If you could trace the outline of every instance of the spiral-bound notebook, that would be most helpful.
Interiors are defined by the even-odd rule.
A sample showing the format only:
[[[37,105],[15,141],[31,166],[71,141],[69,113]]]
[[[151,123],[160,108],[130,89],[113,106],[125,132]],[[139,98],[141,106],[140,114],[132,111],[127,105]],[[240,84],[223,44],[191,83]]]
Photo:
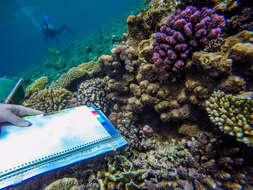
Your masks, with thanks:
[[[26,117],[25,119],[31,122],[32,126],[29,127],[1,126],[0,143],[1,156],[0,159],[0,189],[19,183],[36,175],[56,169],[83,160],[111,151],[115,150],[127,144],[125,140],[118,132],[104,114],[93,106],[82,106],[80,107],[72,108],[50,115],[44,116],[40,115],[38,116]]]

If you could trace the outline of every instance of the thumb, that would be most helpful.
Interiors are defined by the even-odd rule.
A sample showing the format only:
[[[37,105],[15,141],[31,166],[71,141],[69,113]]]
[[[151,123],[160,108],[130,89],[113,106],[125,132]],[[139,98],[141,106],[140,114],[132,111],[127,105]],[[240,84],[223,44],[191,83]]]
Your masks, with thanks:
[[[31,123],[22,119],[14,114],[10,112],[8,115],[8,118],[7,116],[6,121],[11,123],[15,125],[16,126],[23,127],[27,127],[31,125]]]

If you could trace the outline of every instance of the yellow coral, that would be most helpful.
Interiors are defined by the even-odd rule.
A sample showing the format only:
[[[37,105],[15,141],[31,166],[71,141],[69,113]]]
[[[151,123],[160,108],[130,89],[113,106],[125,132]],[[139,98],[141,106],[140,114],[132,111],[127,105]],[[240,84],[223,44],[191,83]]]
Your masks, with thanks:
[[[84,79],[89,77],[99,72],[99,66],[98,62],[91,61],[91,62],[81,64],[76,67],[71,68],[68,72],[63,74],[60,78],[51,85],[51,87],[56,88],[68,88],[71,84],[74,81],[80,79]]]
[[[40,79],[35,80],[35,82],[28,86],[25,91],[25,96],[26,98],[30,96],[34,93],[45,88],[48,83],[48,77],[44,76],[42,77],[38,78]]]
[[[250,94],[243,94],[238,96],[234,96],[229,94],[225,94],[224,92],[220,91],[214,91],[211,97],[206,102],[206,109],[209,115],[210,120],[216,125],[218,126],[221,131],[232,136],[236,136],[237,140],[246,144],[251,147],[253,144],[253,108],[252,110],[253,105],[253,101]]]
[[[63,109],[67,107],[70,102],[71,96],[72,98],[72,93],[69,91],[65,89],[56,89],[48,88],[50,89],[45,89],[35,93],[27,100],[24,103],[25,106],[28,107],[42,111],[47,113],[49,112],[58,111]]]

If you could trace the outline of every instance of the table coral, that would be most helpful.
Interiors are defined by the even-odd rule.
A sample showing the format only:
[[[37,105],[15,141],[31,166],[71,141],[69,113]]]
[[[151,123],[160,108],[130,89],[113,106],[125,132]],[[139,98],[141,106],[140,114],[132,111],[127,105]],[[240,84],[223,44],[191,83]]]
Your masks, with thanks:
[[[225,25],[224,17],[212,13],[213,11],[212,9],[204,8],[201,10],[191,6],[189,6],[178,14],[174,14],[169,17],[166,21],[164,25],[160,28],[160,32],[156,33],[156,38],[153,43],[153,47],[154,55],[153,53],[154,68],[160,72],[160,75],[165,78],[170,78],[175,81],[176,75],[183,69],[186,61],[191,55],[193,51],[199,49],[202,45],[206,44],[209,40],[217,38],[222,33],[222,29]]]
[[[253,99],[249,96],[244,96],[243,94],[238,96],[234,96],[229,94],[225,94],[224,92],[220,91],[215,91],[206,103],[206,109],[209,115],[210,120],[216,125],[218,126],[221,131],[232,136],[235,136],[238,141],[244,143],[250,147],[252,147],[253,145]]]

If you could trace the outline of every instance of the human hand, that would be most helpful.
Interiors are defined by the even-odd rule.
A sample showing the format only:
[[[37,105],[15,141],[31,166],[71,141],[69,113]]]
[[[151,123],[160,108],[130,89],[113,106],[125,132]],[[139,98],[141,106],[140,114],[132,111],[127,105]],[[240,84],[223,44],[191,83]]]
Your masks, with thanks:
[[[44,112],[39,111],[19,105],[7,104],[0,103],[0,123],[7,122],[11,123],[17,126],[23,127],[27,127],[31,125],[31,123],[20,118],[21,117],[23,116],[34,115],[42,114]]]

